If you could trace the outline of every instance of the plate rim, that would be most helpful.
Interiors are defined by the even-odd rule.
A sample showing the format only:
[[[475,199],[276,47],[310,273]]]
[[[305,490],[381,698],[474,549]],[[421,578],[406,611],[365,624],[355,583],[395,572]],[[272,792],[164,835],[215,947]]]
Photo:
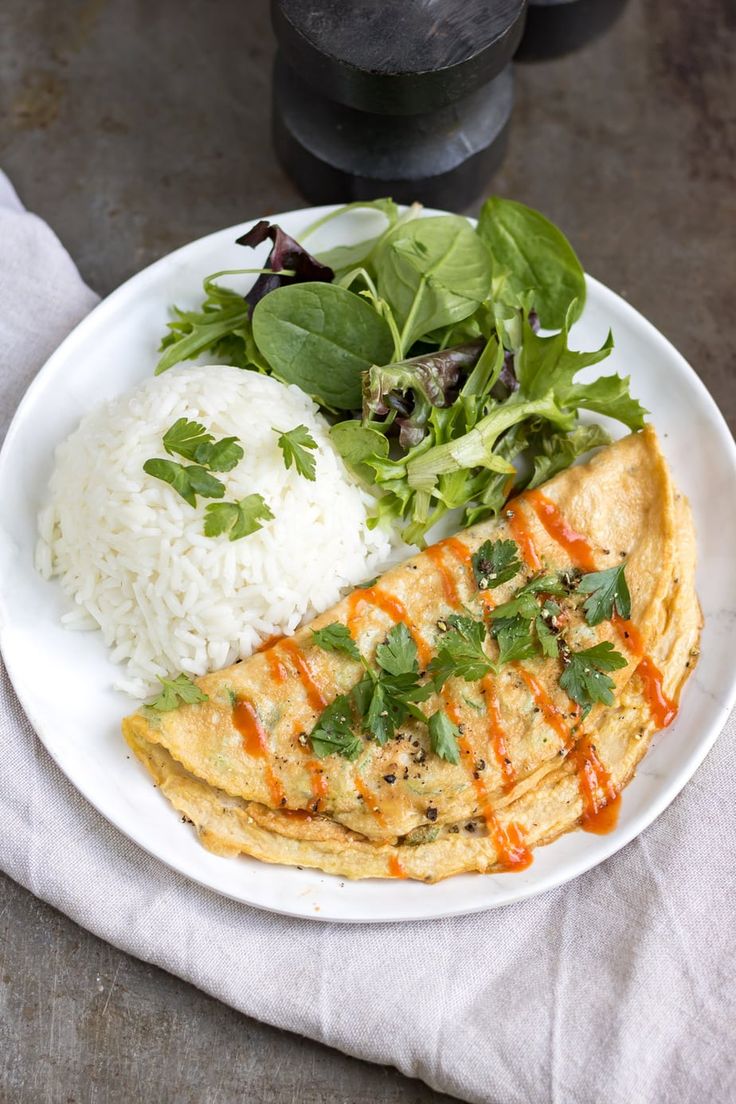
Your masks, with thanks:
[[[92,787],[78,783],[41,734],[44,727],[34,715],[35,708],[17,688],[22,681],[15,669],[15,658],[7,655],[4,644],[8,626],[0,602],[0,647],[10,682],[37,738],[73,787],[105,820],[158,862],[200,886],[233,901],[276,914],[328,923],[393,923],[446,918],[483,912],[521,902],[563,885],[603,863],[634,840],[662,814],[693,777],[716,742],[731,711],[736,704],[736,668],[723,694],[718,718],[712,722],[707,733],[690,752],[680,773],[670,777],[627,828],[609,837],[594,850],[568,861],[569,868],[562,873],[551,871],[539,880],[518,887],[511,900],[489,900],[473,904],[434,908],[419,915],[401,912],[400,899],[390,916],[374,914],[366,903],[363,915],[351,905],[351,915],[335,916],[249,899],[245,894],[232,892],[158,854],[146,840],[144,830],[139,831],[102,807]],[[139,294],[164,269],[193,249],[223,236],[238,236],[259,220],[253,219],[220,229],[181,245],[131,276],[106,296],[73,328],[48,357],[27,388],[14,413],[0,449],[0,484],[26,409],[54,371],[56,359],[63,359],[80,339],[86,339],[88,329],[94,329],[119,300],[133,292]],[[609,302],[652,341],[658,343],[667,356],[675,358],[707,407],[711,423],[718,432],[718,446],[727,461],[736,490],[736,443],[717,403],[691,365],[660,330],[627,300],[586,272],[586,284],[604,306]],[[298,216],[316,219],[343,205],[331,204],[300,208],[268,216],[272,221]],[[447,213],[426,207],[425,215]],[[319,871],[326,878],[337,877]]]

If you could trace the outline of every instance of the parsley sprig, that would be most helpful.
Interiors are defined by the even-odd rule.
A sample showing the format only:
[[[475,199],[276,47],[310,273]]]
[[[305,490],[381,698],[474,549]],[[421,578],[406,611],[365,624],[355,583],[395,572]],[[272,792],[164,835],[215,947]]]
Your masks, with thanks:
[[[631,598],[625,575],[625,562],[609,569],[584,575],[578,583],[577,589],[581,592],[589,595],[583,606],[588,625],[594,626],[605,620],[611,620],[615,608],[620,617],[627,619],[631,616]]]
[[[198,422],[190,421],[183,417],[175,422],[163,436],[163,445],[168,455],[178,455],[205,467],[211,471],[224,472],[231,471],[244,456],[244,451],[235,436],[226,437],[218,441]]]
[[[362,657],[348,628],[340,623],[334,622],[319,630],[312,630],[312,636],[315,643],[325,651],[345,654],[358,662],[362,662]]]
[[[231,471],[245,455],[237,437],[231,436],[216,440],[201,423],[181,417],[167,430],[162,439],[164,449],[171,456],[176,455],[193,463],[186,465],[162,458],[152,458],[143,463],[143,470],[148,474],[167,483],[194,509],[197,505],[197,498],[224,499],[225,485],[211,473]],[[213,502],[205,507],[204,535],[210,537],[227,534],[230,541],[238,540],[261,529],[264,521],[273,520],[274,515],[260,494],[254,493],[234,502]]]
[[[314,751],[319,756],[336,750],[346,758],[355,758],[360,750],[348,738],[348,733],[353,734],[353,725],[359,725],[364,734],[382,746],[395,736],[398,728],[410,718],[426,723],[426,716],[418,705],[434,692],[431,684],[421,682],[416,645],[405,623],[400,622],[392,627],[385,640],[376,649],[376,668],[370,665],[360,653],[348,629],[339,623],[334,623],[312,633],[314,642],[326,651],[343,653],[362,664],[365,672],[360,682],[347,694],[341,695],[323,712],[310,736]]]
[[[483,645],[487,635],[487,629],[484,623],[465,616],[451,615],[447,620],[447,630],[443,633],[437,654],[430,662],[428,670],[435,688],[438,692],[450,677],[457,677],[469,681],[477,681],[496,669],[484,650]]]
[[[202,465],[194,464],[185,466],[173,461],[155,458],[146,461],[143,465],[144,472],[168,484],[194,509],[197,504],[197,496],[209,498],[223,498],[226,489],[221,481],[210,474]]]
[[[518,555],[518,547],[515,541],[511,540],[492,541],[487,539],[472,556],[471,560],[475,579],[480,590],[493,589],[514,578],[523,567]]]
[[[157,675],[163,689],[156,699],[149,704],[149,708],[162,712],[172,711],[181,704],[194,704],[209,701],[208,697],[186,674],[182,673],[171,680]]]
[[[614,703],[613,691],[616,686],[607,673],[627,666],[627,660],[615,650],[610,641],[604,641],[594,646],[577,652],[567,652],[564,657],[565,669],[560,677],[560,684],[571,699],[581,706],[584,718],[595,703],[599,702],[610,706]]]
[[[210,538],[227,533],[230,541],[238,540],[261,529],[263,521],[272,520],[275,516],[260,494],[254,493],[236,502],[210,503],[205,508],[204,534]]]
[[[244,456],[244,451],[236,437],[227,437],[217,441],[202,424],[181,417],[164,434],[162,440],[165,451],[171,456],[176,455],[192,463],[187,465],[161,458],[152,458],[143,463],[143,470],[148,474],[167,483],[193,508],[197,506],[197,497],[218,499],[224,497],[225,488],[222,482],[210,473],[215,472],[231,471]]]
[[[282,452],[285,468],[289,469],[293,463],[296,471],[305,478],[314,482],[316,478],[316,458],[310,454],[310,450],[316,450],[318,446],[307,426],[302,424],[289,431],[283,432],[274,428],[274,432],[279,434],[277,443]]]
[[[510,600],[494,608],[490,613],[492,633],[499,647],[498,665],[531,658],[540,654],[550,657],[558,655],[556,617],[561,613],[560,607],[546,596],[560,596],[565,593],[564,584],[557,574],[542,574],[533,578],[521,587]]]
[[[461,761],[457,739],[460,734],[460,729],[447,715],[443,710],[438,710],[428,719],[428,727],[431,749],[439,757],[455,765]]]

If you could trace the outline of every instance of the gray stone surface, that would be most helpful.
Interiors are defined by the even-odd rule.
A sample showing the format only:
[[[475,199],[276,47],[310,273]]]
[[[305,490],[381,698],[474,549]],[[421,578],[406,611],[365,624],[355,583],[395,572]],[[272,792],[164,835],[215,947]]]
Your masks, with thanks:
[[[52,222],[91,285],[105,293],[152,260],[195,237],[243,219],[301,205],[300,197],[272,159],[267,105],[273,45],[265,3],[254,0],[117,0],[5,0],[0,7],[0,160],[27,205]],[[732,424],[736,425],[732,327],[736,214],[733,84],[734,28],[725,0],[692,4],[631,0],[623,19],[606,37],[571,57],[517,70],[517,102],[508,157],[492,188],[540,207],[567,230],[589,270],[625,296],[670,337],[700,373]],[[186,985],[105,945],[6,880],[0,879],[0,1103],[5,1104],[126,1104],[130,1101],[189,1103],[246,1099],[252,1104],[438,1102],[444,1098],[413,1082],[248,1020]]]

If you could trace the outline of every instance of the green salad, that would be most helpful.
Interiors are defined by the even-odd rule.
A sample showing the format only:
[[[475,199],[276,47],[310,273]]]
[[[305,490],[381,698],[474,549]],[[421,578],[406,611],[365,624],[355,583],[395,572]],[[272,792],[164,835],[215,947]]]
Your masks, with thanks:
[[[542,483],[609,438],[603,426],[579,419],[583,410],[615,419],[634,431],[642,427],[646,411],[629,393],[629,379],[613,374],[580,383],[580,371],[605,359],[614,345],[610,333],[599,349],[577,352],[568,347],[569,332],[585,306],[586,286],[582,265],[564,235],[540,213],[517,202],[494,196],[484,202],[476,228],[457,214],[423,217],[419,204],[403,210],[389,199],[346,205],[315,222],[295,241],[279,227],[262,220],[237,242],[252,248],[269,238],[272,245],[265,268],[218,271],[204,280],[205,299],[198,311],[176,310],[162,344],[157,373],[205,353],[232,365],[269,374],[301,388],[317,402],[330,420],[332,441],[348,467],[377,497],[373,525],[385,520],[397,523],[405,542],[423,547],[428,530],[449,510],[462,509],[462,525],[498,514],[510,496]],[[303,243],[324,225],[357,208],[373,208],[385,216],[385,229],[374,238],[312,254]],[[259,276],[246,296],[219,283],[223,277],[250,272]]]

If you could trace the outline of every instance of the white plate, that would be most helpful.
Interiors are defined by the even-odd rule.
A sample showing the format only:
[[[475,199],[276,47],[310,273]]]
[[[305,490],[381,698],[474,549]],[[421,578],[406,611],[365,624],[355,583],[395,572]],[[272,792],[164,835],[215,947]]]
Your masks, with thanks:
[[[127,751],[118,726],[132,702],[109,688],[115,674],[99,634],[64,631],[58,618],[70,606],[56,583],[43,582],[34,571],[35,522],[52,467],[54,449],[94,404],[128,389],[151,374],[170,304],[195,307],[201,299],[201,278],[214,271],[254,263],[247,252],[233,243],[245,226],[220,231],[176,251],[135,276],[101,303],[60,346],[33,382],[14,419],[0,457],[0,642],[11,680],[34,727],[54,759],[87,799],[123,832],[171,867],[226,896],[282,913],[342,921],[384,921],[464,914],[524,899],[565,882],[606,859],[648,826],[677,795],[706,755],[731,709],[735,695],[736,597],[736,449],[721,414],[699,379],[673,347],[627,303],[593,279],[588,280],[588,305],[572,336],[577,347],[595,348],[613,328],[617,348],[604,365],[589,370],[589,376],[616,370],[632,375],[632,390],[650,410],[678,484],[692,499],[698,539],[698,589],[705,616],[701,659],[685,690],[677,721],[659,736],[624,795],[618,828],[607,837],[575,832],[535,852],[533,865],[523,873],[456,877],[432,886],[410,882],[371,880],[354,883],[307,870],[267,865],[251,859],[223,859],[206,851]],[[340,240],[354,242],[375,231],[374,214],[357,213],[340,220]],[[327,208],[273,217],[293,237]],[[316,239],[322,249],[337,243],[332,223]]]

